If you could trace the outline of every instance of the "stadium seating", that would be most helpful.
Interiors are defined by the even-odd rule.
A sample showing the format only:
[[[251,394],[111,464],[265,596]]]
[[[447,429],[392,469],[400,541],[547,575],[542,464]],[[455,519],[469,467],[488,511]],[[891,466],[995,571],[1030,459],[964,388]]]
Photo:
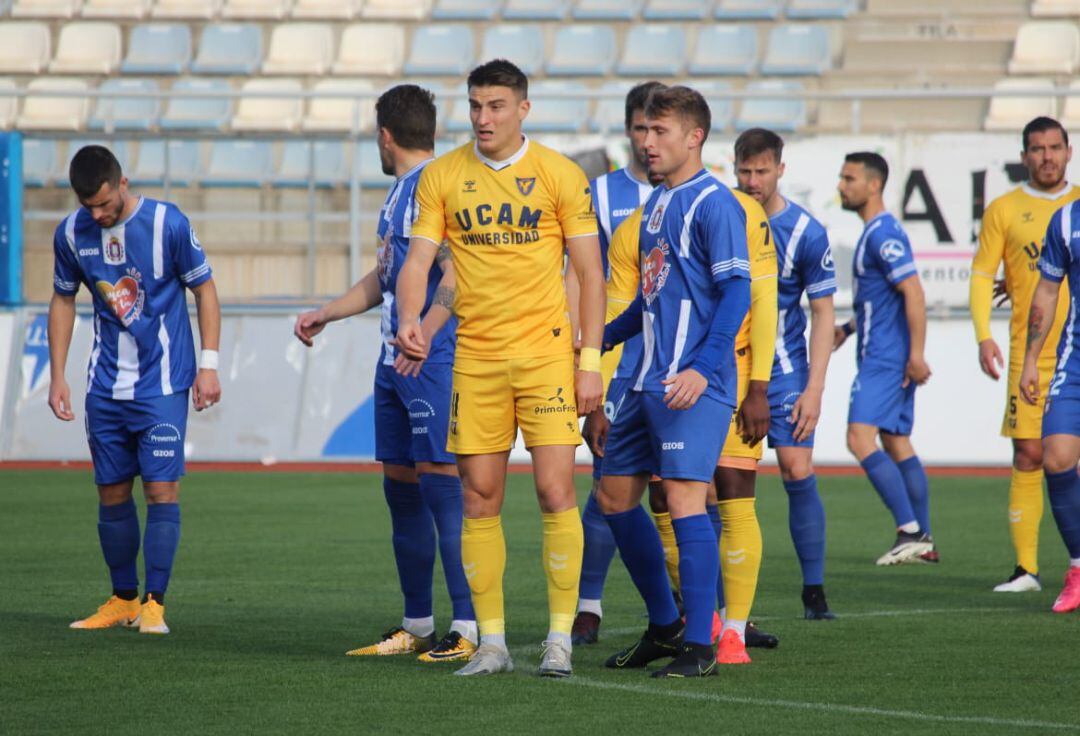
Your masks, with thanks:
[[[818,25],[807,25],[785,24],[775,26],[769,31],[768,47],[761,66],[761,73],[767,75],[820,75],[831,67],[830,39],[826,27]]]
[[[81,0],[16,0],[12,7],[11,16],[17,18],[48,18],[69,19],[74,17],[81,6]]]
[[[303,119],[303,100],[299,97],[263,97],[245,96],[246,93],[266,93],[273,92],[282,93],[301,92],[302,84],[296,79],[253,79],[244,83],[241,89],[242,94],[231,122],[231,126],[234,130],[267,131],[294,131],[298,129]]]
[[[139,143],[139,150],[133,167],[128,173],[129,180],[133,186],[162,186],[167,178],[170,183],[177,186],[187,186],[196,180],[201,173],[200,148],[198,142],[191,140],[168,140],[168,177],[166,177],[166,143],[162,140],[144,140]]]
[[[58,145],[56,141],[36,138],[23,138],[23,178],[25,186],[37,188],[50,185],[57,176],[58,156]]]
[[[192,56],[192,44],[190,28],[186,23],[141,24],[133,28],[130,36],[127,55],[119,68],[123,74],[180,74],[186,71]]]
[[[573,9],[572,17],[576,20],[632,20],[636,18],[641,9],[644,0],[578,0]]]
[[[82,10],[82,17],[87,18],[109,18],[133,20],[138,20],[147,16],[153,0],[85,0]]]
[[[614,30],[609,26],[600,26],[577,24],[570,24],[559,28],[555,35],[552,52],[548,58],[546,69],[548,76],[565,76],[588,75],[603,76],[610,72],[616,53],[616,40]]]
[[[438,20],[490,20],[495,16],[500,4],[499,0],[438,0],[432,10],[431,17]]]
[[[118,25],[105,22],[73,22],[63,26],[60,32],[56,54],[49,66],[49,71],[53,73],[87,75],[100,74],[111,74],[118,69],[121,59],[121,33]]]
[[[18,98],[12,95],[6,93],[15,91],[18,88],[13,80],[5,78],[0,78],[0,130],[6,130],[10,128],[14,122],[17,114],[18,106]]]
[[[552,133],[578,131],[588,121],[589,99],[583,95],[573,98],[545,97],[545,94],[563,92],[584,92],[586,88],[582,83],[574,81],[544,80],[530,86],[530,97],[534,102],[524,125],[525,131]]]
[[[6,22],[0,23],[0,73],[25,74],[37,74],[47,67],[51,58],[51,39],[48,24],[36,22]]]
[[[471,29],[467,24],[447,24],[420,26],[413,35],[413,41],[410,54],[404,65],[404,74],[409,75],[445,75],[460,76],[473,66],[475,45]]]
[[[88,122],[88,128],[96,130],[104,130],[108,132],[115,130],[131,130],[150,131],[155,124],[160,111],[160,99],[147,97],[99,97],[94,112]],[[158,93],[158,84],[152,80],[128,78],[113,78],[105,81],[99,88],[99,92],[120,94],[126,92]]]
[[[222,0],[157,0],[151,12],[152,17],[156,19],[187,19],[210,20],[218,15],[222,4]]]
[[[618,97],[604,98],[598,98],[591,117],[589,126],[592,131],[606,133],[618,133],[623,131],[625,127],[625,96],[633,86],[632,82],[624,80],[605,82],[598,90],[606,93],[611,92],[618,93]]]
[[[678,76],[684,67],[687,47],[685,35],[681,26],[665,24],[633,25],[626,38],[622,55],[616,69],[617,73],[623,76]]]
[[[314,170],[314,184],[319,187],[334,187],[348,184],[351,155],[345,143],[340,141],[317,141],[287,140],[282,147],[281,161],[273,176],[272,183],[279,187],[307,187],[309,177]],[[314,156],[314,169],[310,166],[312,153]],[[360,145],[373,145],[367,141]]]
[[[694,75],[706,75],[719,76],[752,74],[757,64],[758,52],[758,38],[756,29],[752,25],[740,24],[710,24],[699,29],[695,49],[688,63],[688,73]]]
[[[365,0],[362,10],[362,17],[369,18],[403,20],[420,20],[428,17],[431,10],[431,0]]]
[[[354,19],[359,13],[363,0],[296,0],[291,15],[293,19],[350,20]]]
[[[16,120],[16,128],[24,130],[78,131],[84,128],[88,115],[90,100],[86,97],[61,97],[42,95],[33,93],[64,92],[86,92],[88,88],[86,81],[60,77],[43,77],[31,81],[27,87],[28,95],[24,100],[22,112]]]
[[[1080,0],[1035,0],[1032,5],[1031,10],[1031,15],[1035,17],[1053,17],[1080,16]]]
[[[784,0],[718,0],[714,14],[717,19],[726,20],[774,20],[779,17]]]
[[[370,143],[361,143],[358,148],[359,152],[357,178],[360,185],[367,188],[387,189],[393,181],[393,177],[383,173],[381,161],[377,147]]]
[[[1030,97],[1008,97],[995,95],[990,102],[988,112],[984,121],[984,129],[990,131],[1020,131],[1026,123],[1036,116],[1044,115],[1053,117],[1056,113],[1055,99],[1053,95],[1054,85],[1053,80],[1042,78],[1012,78],[1002,80],[994,85],[995,92],[1032,89],[1046,92]]]
[[[790,19],[843,19],[855,12],[858,8],[858,0],[791,0],[786,10],[786,16]]]
[[[503,24],[490,26],[485,33],[482,46],[481,59],[505,58],[519,66],[525,74],[532,76],[542,69],[544,60],[544,39],[540,29],[536,25],[514,24]]]
[[[1063,21],[1036,21],[1023,24],[1017,34],[1012,56],[1009,62],[1008,70],[1010,74],[1023,74],[1027,73],[1040,74],[1074,74],[1080,67],[1080,30],[1075,22]]]
[[[735,122],[736,129],[741,131],[753,127],[765,127],[781,132],[795,132],[806,124],[807,113],[805,101],[799,95],[804,91],[801,83],[775,80],[751,82],[747,87],[747,91],[778,93],[776,98],[750,98],[743,101]]]
[[[94,138],[90,139],[74,139],[67,142],[66,155],[63,159],[57,159],[63,161],[62,166],[57,173],[58,184],[66,187],[69,183],[68,173],[71,161],[79,150],[88,145],[101,145],[109,148],[117,159],[123,172],[127,170],[130,162],[129,145],[127,141],[121,140],[106,140]]]
[[[288,13],[293,0],[226,0],[221,10],[221,17],[228,19],[266,20],[282,20]]]
[[[253,24],[242,24],[224,23],[208,25],[203,31],[198,52],[191,66],[191,72],[199,74],[251,75],[258,69],[262,59],[262,35],[258,26]]]
[[[1068,130],[1080,130],[1080,80],[1075,80],[1070,84],[1069,88],[1074,94],[1064,98],[1060,120],[1063,126]]]
[[[652,21],[675,20],[704,20],[708,15],[712,4],[711,0],[648,0],[645,6],[642,17],[646,20]]]
[[[566,17],[569,4],[568,0],[506,0],[502,15],[503,19],[522,20],[561,20]]]
[[[731,84],[723,81],[706,81],[694,85],[705,98],[710,108],[712,131],[717,132],[724,131],[731,126],[734,107],[733,100],[722,95],[732,90]]]
[[[275,26],[271,35],[268,52],[262,64],[262,73],[267,74],[308,75],[318,76],[328,72],[334,60],[334,38],[332,28],[329,24],[317,23],[283,23]]]
[[[339,47],[339,55],[332,68],[333,73],[339,75],[380,75],[393,76],[399,74],[403,67],[405,52],[405,39],[404,30],[399,24],[379,23],[365,23],[348,25],[343,32]]]
[[[214,140],[211,145],[208,166],[206,171],[201,178],[201,183],[206,186],[247,187],[258,187],[269,180],[272,171],[273,153],[271,143],[264,141],[234,140]]]
[[[213,97],[190,97],[172,96],[168,101],[166,110],[160,121],[160,127],[165,130],[216,130],[225,128],[231,116],[233,104],[229,98],[223,96]],[[176,82],[172,87],[172,92],[224,92],[232,89],[227,81],[215,79],[184,79]]]
[[[313,91],[327,93],[335,92],[346,93],[350,96],[337,98],[323,98],[315,97],[309,100],[307,113],[301,125],[302,130],[312,132],[356,132],[371,133],[374,127],[374,99],[356,97],[357,92],[373,92],[374,87],[368,80],[346,79],[326,79],[319,82],[313,87]]]

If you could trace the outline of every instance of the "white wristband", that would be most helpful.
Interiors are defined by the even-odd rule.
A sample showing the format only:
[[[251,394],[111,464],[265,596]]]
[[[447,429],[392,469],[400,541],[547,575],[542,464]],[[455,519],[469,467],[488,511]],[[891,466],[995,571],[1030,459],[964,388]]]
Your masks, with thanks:
[[[219,352],[215,350],[202,349],[199,364],[199,369],[217,370],[219,363]]]

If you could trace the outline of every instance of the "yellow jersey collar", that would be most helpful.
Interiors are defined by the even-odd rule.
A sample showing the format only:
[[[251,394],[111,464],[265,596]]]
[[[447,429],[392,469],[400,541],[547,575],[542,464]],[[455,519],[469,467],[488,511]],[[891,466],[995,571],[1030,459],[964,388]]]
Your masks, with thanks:
[[[529,139],[526,134],[522,134],[522,145],[515,153],[508,158],[501,161],[497,161],[484,156],[479,150],[476,142],[474,140],[474,155],[485,165],[496,171],[500,171],[513,165],[524,157],[529,147]]]

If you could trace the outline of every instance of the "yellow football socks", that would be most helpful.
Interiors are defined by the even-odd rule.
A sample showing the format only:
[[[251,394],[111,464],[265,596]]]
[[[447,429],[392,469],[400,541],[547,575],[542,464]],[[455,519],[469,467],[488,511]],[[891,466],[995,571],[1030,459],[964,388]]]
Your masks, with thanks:
[[[670,513],[654,513],[654,521],[660,536],[665,558],[665,563],[671,584],[673,590],[680,590],[679,562],[680,558]]]
[[[584,541],[583,530],[578,509],[576,507],[560,512],[542,514],[543,526],[542,552],[544,569],[547,577],[548,600],[550,617],[550,631],[570,636],[577,607],[578,592],[583,556]],[[478,619],[481,612],[477,609]]]
[[[744,499],[722,500],[719,504],[722,527],[720,546],[721,569],[726,601],[727,618],[734,621],[747,621],[755,595],[762,554],[762,537],[755,509],[755,499]]]
[[[505,634],[503,579],[506,562],[506,548],[500,516],[486,518],[464,519],[462,533],[462,562],[470,588],[480,636],[488,635],[501,636]]]
[[[1011,539],[1017,556],[1017,564],[1033,575],[1038,575],[1038,545],[1039,529],[1043,513],[1043,471],[1021,471],[1013,468],[1009,492],[1008,511]]]

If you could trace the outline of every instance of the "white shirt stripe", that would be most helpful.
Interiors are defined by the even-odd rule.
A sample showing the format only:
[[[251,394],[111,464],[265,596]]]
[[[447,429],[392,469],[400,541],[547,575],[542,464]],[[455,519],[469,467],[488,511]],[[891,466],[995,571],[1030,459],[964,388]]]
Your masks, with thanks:
[[[863,342],[861,354],[861,359],[865,359],[871,335],[873,303],[868,301],[864,303],[864,319]]]
[[[643,320],[643,345],[642,349],[643,355],[640,372],[634,385],[634,390],[641,391],[643,386],[644,380],[650,368],[655,346],[656,339],[655,332],[655,322],[654,315],[644,310],[642,318]]]
[[[668,368],[667,378],[670,378],[679,372],[679,364],[685,349],[687,338],[692,306],[692,301],[688,299],[681,299],[678,322],[673,351],[673,356]]]
[[[78,210],[77,210],[69,215],[65,222],[65,236],[69,249],[72,251],[73,255],[76,254],[75,237],[75,227]]]
[[[809,224],[810,220],[807,214],[803,213],[799,217],[794,228],[786,250],[784,267],[782,274],[782,278],[790,278],[793,273],[795,265],[795,255],[805,230]]]
[[[777,334],[775,344],[776,358],[778,362],[784,375],[794,372],[793,366],[785,344],[784,338],[787,314],[789,310],[781,309],[778,314],[777,325]]]
[[[121,330],[118,334],[117,357],[117,377],[112,389],[113,398],[117,400],[134,400],[135,386],[140,376],[139,367],[138,346],[134,336],[125,330]]]
[[[163,396],[171,395],[173,391],[171,384],[170,341],[167,329],[165,325],[165,318],[163,314],[159,319],[160,323],[158,335],[158,339],[162,349],[162,356],[159,364],[161,376],[161,387]]]
[[[612,233],[609,201],[608,182],[608,175],[604,175],[597,178],[595,184],[596,188],[597,208],[597,215],[600,226],[607,240],[610,244]]]
[[[680,234],[680,256],[684,258],[688,257],[691,242],[690,229],[696,209],[703,200],[710,194],[718,190],[718,186],[714,184],[703,189],[695,199],[684,216],[683,221],[683,225]]]
[[[153,230],[153,264],[154,278],[160,280],[163,276],[163,265],[164,261],[163,252],[163,234],[166,211],[166,206],[162,203],[158,203],[155,208]]]
[[[95,311],[94,320],[94,346],[89,363],[88,374],[88,386],[92,384],[94,380],[97,364],[100,356],[102,344],[100,317]]]

